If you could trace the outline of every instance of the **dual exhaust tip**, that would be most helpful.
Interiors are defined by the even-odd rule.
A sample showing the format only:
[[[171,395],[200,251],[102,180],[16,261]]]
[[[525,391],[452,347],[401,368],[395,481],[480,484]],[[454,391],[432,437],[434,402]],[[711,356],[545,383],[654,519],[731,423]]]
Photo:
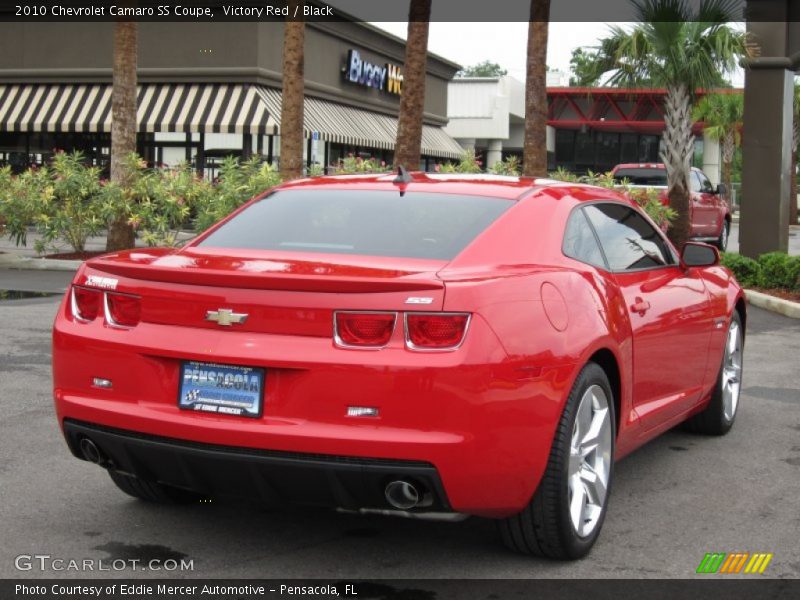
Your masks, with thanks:
[[[389,482],[385,489],[385,500],[394,508],[400,510],[409,510],[430,503],[430,499],[426,497],[424,490],[412,482],[405,480],[397,480]],[[82,437],[79,443],[79,448],[82,455],[87,461],[99,465],[105,464],[107,460],[104,454],[96,444],[89,437]]]
[[[423,490],[415,484],[406,480],[397,480],[389,483],[385,489],[385,497],[387,502],[394,508],[401,510],[408,510],[431,502],[425,498],[425,494]]]
[[[99,465],[105,464],[106,460],[105,456],[96,444],[88,437],[82,437],[79,443],[79,448],[82,455],[89,462]]]

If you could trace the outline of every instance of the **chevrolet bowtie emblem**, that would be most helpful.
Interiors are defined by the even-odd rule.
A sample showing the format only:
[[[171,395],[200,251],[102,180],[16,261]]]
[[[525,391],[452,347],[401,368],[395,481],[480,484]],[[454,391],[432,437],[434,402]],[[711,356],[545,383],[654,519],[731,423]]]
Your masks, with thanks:
[[[212,321],[222,326],[230,326],[233,324],[242,324],[247,320],[248,314],[244,313],[236,313],[229,309],[219,309],[215,311],[207,311],[205,319],[208,321]]]

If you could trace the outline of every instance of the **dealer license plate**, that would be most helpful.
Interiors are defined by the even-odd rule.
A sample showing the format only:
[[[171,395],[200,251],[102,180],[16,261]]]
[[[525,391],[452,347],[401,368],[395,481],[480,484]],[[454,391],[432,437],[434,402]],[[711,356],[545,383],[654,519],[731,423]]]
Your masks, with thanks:
[[[189,361],[184,361],[181,366],[178,406],[182,409],[217,414],[250,417],[256,418],[261,416],[265,373],[264,369],[258,368]]]

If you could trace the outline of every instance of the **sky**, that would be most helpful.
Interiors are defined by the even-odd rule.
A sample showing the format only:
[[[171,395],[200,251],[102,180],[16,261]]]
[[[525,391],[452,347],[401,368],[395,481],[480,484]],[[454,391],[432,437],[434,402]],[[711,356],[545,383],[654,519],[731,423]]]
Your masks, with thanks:
[[[500,23],[479,23],[431,22],[429,33],[429,51],[465,66],[469,66],[488,60],[497,63],[507,70],[510,75],[524,82],[528,23],[524,22]],[[548,43],[548,66],[569,74],[569,63],[573,48],[597,46],[599,40],[608,34],[608,24],[594,22],[551,22],[549,26]],[[401,22],[371,23],[405,40],[408,23]],[[733,84],[738,87],[743,86],[743,74],[739,72],[733,76]]]
[[[429,34],[429,51],[465,66],[473,65],[488,60],[498,63],[517,79],[525,80],[525,69],[528,22],[498,23],[479,23],[431,22]],[[554,22],[549,25],[548,46],[548,66],[568,73],[572,49],[581,46],[593,46],[607,33],[608,27],[601,23],[562,23]],[[408,23],[400,22],[385,23],[371,23],[405,40]]]

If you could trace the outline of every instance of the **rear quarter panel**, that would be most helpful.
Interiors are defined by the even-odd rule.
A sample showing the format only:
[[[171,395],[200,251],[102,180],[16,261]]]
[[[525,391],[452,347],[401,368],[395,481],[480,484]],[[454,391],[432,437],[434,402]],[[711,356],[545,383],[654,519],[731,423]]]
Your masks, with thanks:
[[[622,390],[620,452],[625,454],[624,433],[635,424],[635,416],[630,409],[628,365],[631,359],[630,326],[623,300],[613,280],[594,268],[563,256],[561,249],[565,223],[575,202],[571,194],[587,194],[583,189],[554,191],[548,189],[512,208],[439,275],[446,282],[445,311],[471,310],[492,328],[506,351],[507,358],[497,368],[496,384],[509,390],[506,399],[496,405],[489,428],[496,432],[497,443],[504,447],[505,463],[498,466],[498,481],[522,470],[535,473],[537,485],[544,466],[533,459],[548,455],[556,427],[570,391],[581,369],[598,350],[609,349],[619,363]]]

